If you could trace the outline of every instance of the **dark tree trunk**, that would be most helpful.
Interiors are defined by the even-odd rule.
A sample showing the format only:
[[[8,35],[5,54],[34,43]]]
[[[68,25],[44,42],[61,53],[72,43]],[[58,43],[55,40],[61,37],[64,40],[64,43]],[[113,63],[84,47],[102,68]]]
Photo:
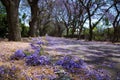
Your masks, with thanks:
[[[38,24],[37,26],[38,22],[38,17],[39,13],[38,0],[28,0],[28,2],[31,8],[31,21],[29,23],[30,27],[29,32],[29,36],[34,37],[38,36],[37,35],[37,30]]]
[[[7,16],[8,24],[9,34],[8,39],[11,41],[20,41],[21,39],[21,33],[19,23],[18,11],[19,5],[20,0],[1,0],[3,4],[6,8]]]
[[[75,28],[74,26],[72,29],[72,38],[74,38]]]
[[[36,37],[36,32],[37,26],[36,21],[32,20],[29,22],[30,27],[29,30],[29,36],[34,37]]]
[[[120,11],[118,7],[117,6],[117,2],[118,4],[117,0],[114,0],[114,6],[116,10],[117,14],[115,17],[114,21],[113,22],[114,33],[113,34],[113,38],[112,42],[117,42],[119,39],[119,28],[120,18],[119,20]]]
[[[91,28],[90,27],[89,34],[89,41],[92,41],[93,36],[93,32]]]
[[[78,37],[78,41],[80,39],[82,30],[83,27],[82,27],[80,29],[79,27]]]
[[[93,29],[91,23],[91,19],[90,12],[88,12],[89,18],[89,41],[92,41],[93,35]]]
[[[119,39],[119,28],[118,27],[114,27],[113,40],[112,42],[117,42]]]
[[[69,28],[66,28],[66,37],[68,37],[69,33]]]
[[[105,40],[107,40],[107,38],[110,42],[110,28],[108,28],[107,31],[107,36]]]
[[[61,33],[62,35],[61,31],[61,27],[58,22],[57,29],[57,34],[58,32],[57,36],[60,37],[61,37]]]
[[[78,37],[77,39],[80,40],[81,32],[79,28]]]
[[[113,34],[113,41],[111,42],[117,42],[118,41],[119,33],[119,28],[118,30],[119,26],[118,28],[120,20],[120,18],[117,22],[118,16],[119,18],[119,13],[118,13],[115,18],[113,22],[114,33]]]

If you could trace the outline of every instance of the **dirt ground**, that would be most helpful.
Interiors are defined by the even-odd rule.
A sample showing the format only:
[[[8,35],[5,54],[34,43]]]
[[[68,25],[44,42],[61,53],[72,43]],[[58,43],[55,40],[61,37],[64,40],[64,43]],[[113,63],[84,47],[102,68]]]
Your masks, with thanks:
[[[24,58],[23,60],[10,60],[10,56],[17,50],[20,49],[22,50],[31,49],[31,46],[29,44],[30,40],[26,39],[23,40],[25,41],[17,42],[10,41],[4,40],[0,40],[0,66],[4,65],[7,66],[11,67],[14,66],[20,69],[20,71],[21,75],[19,76],[23,76],[25,77],[21,80],[31,80],[32,77],[34,80],[39,80],[35,78],[37,77],[35,76],[39,76],[39,75],[44,73],[45,74],[54,74],[53,71],[50,66],[43,66],[45,67],[41,66],[37,66],[31,67],[33,66],[27,66],[26,67]],[[29,79],[28,77],[29,75]]]
[[[117,75],[117,73],[120,73],[120,45],[118,44],[114,44],[106,42],[94,42],[96,41],[89,42],[77,40],[73,40],[61,38],[58,38],[50,37],[48,41],[50,44],[47,45],[45,49],[50,55],[71,55],[78,56],[82,59],[87,63],[91,65],[93,65],[98,68],[103,68],[109,70],[113,76],[113,77]],[[5,64],[9,65],[13,64],[18,66],[22,65],[24,66],[21,66],[21,69],[23,69],[23,73],[27,68],[27,71],[25,72],[32,70],[33,68],[34,72],[35,72],[34,68],[32,67],[28,69],[28,67],[23,64],[25,63],[21,60],[22,61],[16,61],[11,63],[9,60],[10,55],[12,55],[17,49],[21,49],[23,50],[29,48],[30,48],[29,42],[25,41],[19,42],[9,42],[5,40],[3,41],[4,40],[0,41],[0,65],[4,65]],[[35,70],[40,72],[42,68],[39,70]],[[29,74],[33,74],[33,72]]]

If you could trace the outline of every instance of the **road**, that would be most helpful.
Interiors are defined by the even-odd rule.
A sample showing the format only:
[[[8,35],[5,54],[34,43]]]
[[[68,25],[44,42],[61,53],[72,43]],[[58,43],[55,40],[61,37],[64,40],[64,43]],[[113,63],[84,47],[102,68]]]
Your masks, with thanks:
[[[119,44],[115,44],[108,42],[99,42],[93,41],[89,42],[89,41],[76,40],[70,39],[60,38],[47,36],[46,39],[47,43],[47,47],[46,48],[47,52],[51,55],[62,55],[60,56],[66,55],[70,55],[78,57],[82,59],[87,63],[92,66],[97,68],[101,68],[106,69],[110,71],[113,77],[120,76],[120,46]]]

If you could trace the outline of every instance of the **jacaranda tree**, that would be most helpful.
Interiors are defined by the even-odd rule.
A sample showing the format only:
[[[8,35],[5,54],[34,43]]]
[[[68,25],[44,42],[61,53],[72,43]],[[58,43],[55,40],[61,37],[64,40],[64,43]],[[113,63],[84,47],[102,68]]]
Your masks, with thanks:
[[[21,39],[21,34],[19,24],[18,11],[20,0],[1,0],[1,1],[5,7],[6,8],[7,16],[8,25],[9,35],[8,33],[9,36],[8,37],[10,41],[20,41]]]

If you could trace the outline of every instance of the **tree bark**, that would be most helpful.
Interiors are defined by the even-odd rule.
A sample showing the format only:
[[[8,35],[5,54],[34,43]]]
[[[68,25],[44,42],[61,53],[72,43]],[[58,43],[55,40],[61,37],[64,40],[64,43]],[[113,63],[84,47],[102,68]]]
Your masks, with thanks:
[[[31,8],[31,21],[29,23],[30,26],[29,31],[29,36],[34,37],[38,36],[37,35],[37,30],[38,24],[37,26],[38,22],[37,24],[38,20],[39,10],[38,4],[38,0],[28,0],[28,2]]]
[[[93,35],[93,31],[90,27],[89,34],[89,41],[92,41]]]
[[[66,28],[66,37],[68,37],[69,33],[69,28]]]
[[[88,15],[89,23],[89,41],[92,41],[93,35],[93,29],[91,23],[91,16],[89,8],[87,11],[88,11]]]
[[[21,33],[19,23],[18,11],[20,0],[1,0],[1,1],[5,7],[6,9],[7,14],[8,26],[9,35],[8,38],[10,41],[20,41],[21,39]]]
[[[111,42],[117,42],[119,37],[119,28],[120,18],[119,20],[120,11],[117,6],[117,1],[115,0],[114,2],[114,6],[117,12],[117,16],[116,14],[114,21],[113,22],[114,34],[113,32],[114,37],[113,35],[113,41]]]
[[[80,40],[81,36],[82,28],[84,27],[80,27],[79,30],[78,34],[78,38],[76,39]]]
[[[72,36],[70,37],[74,38],[74,34],[76,29],[74,26],[72,29]]]

